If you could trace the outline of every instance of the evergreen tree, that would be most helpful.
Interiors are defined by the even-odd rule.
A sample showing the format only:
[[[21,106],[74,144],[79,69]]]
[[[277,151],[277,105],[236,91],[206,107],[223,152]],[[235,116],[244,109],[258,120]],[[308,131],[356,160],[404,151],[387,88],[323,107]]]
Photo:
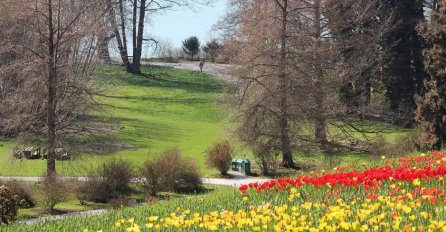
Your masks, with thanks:
[[[182,42],[183,46],[183,50],[186,54],[190,56],[193,61],[194,57],[194,56],[198,54],[200,50],[200,43],[198,38],[194,36],[186,39]]]
[[[425,63],[426,70],[429,75],[424,84],[427,92],[421,97],[417,97],[417,104],[416,119],[420,124],[423,130],[423,141],[426,148],[435,149],[439,149],[446,141],[446,38],[446,0],[440,1],[440,7],[439,11],[433,11],[429,25],[422,28],[421,33],[430,47],[424,51]]]
[[[215,62],[215,59],[218,54],[219,50],[222,48],[222,44],[220,43],[215,39],[214,39],[210,41],[206,43],[206,44],[202,49],[204,52],[208,54],[211,61],[211,62]]]
[[[415,107],[414,95],[423,93],[423,81],[426,75],[423,65],[422,58],[422,54],[423,44],[416,28],[418,24],[424,20],[423,0],[399,1],[384,1],[382,0],[379,5],[381,13],[379,18],[391,28],[382,35],[381,46],[383,50],[383,70],[386,77],[383,81],[386,88],[386,94],[392,110],[402,110],[411,112]]]

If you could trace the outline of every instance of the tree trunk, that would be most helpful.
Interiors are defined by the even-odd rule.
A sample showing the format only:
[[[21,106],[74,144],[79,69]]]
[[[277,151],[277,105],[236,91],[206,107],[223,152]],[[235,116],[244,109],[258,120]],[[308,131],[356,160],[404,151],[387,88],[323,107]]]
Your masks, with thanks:
[[[127,50],[123,40],[121,39],[121,35],[119,31],[119,26],[117,25],[116,18],[116,14],[111,0],[108,0],[109,13],[109,17],[113,30],[114,35],[117,41],[119,53],[122,61],[126,68],[126,71],[129,72],[130,68],[130,64],[129,62]],[[121,0],[119,4],[122,4]]]
[[[121,26],[122,42],[122,52],[124,55],[125,56],[123,60],[127,72],[131,73],[132,71],[131,64],[128,58],[127,42],[126,33],[125,22],[125,18],[124,5],[123,0],[119,0],[119,6]]]
[[[135,16],[134,22],[135,24],[133,30],[134,28],[134,35],[137,35],[135,40],[136,44],[133,44],[134,47],[133,52],[133,56],[132,73],[136,74],[140,74],[141,73],[140,69],[141,61],[142,50],[144,31],[144,26],[145,14],[146,10],[145,8],[146,4],[146,0],[141,0],[140,4],[139,15],[137,31],[137,34],[136,31],[136,12],[137,8],[134,8],[134,18]],[[135,0],[135,4],[136,6],[136,2]]]
[[[48,43],[48,65],[47,82],[48,90],[47,121],[47,153],[47,175],[54,174],[56,171],[55,153],[56,133],[55,115],[56,103],[57,74],[57,71],[55,63],[55,59],[57,59],[57,56],[55,48],[55,43],[54,39],[55,33],[53,22],[53,17],[52,0],[48,0],[48,36],[49,34],[47,45]]]
[[[315,94],[316,111],[314,117],[315,115],[315,137],[316,141],[321,148],[325,149],[328,142],[326,132],[326,121],[324,109],[324,101],[325,95],[324,91],[322,87],[323,74],[322,59],[321,61],[322,43],[321,38],[322,34],[321,17],[321,0],[315,0],[314,19],[314,37],[316,42],[315,51],[315,68],[316,80],[314,88]]]
[[[296,165],[294,163],[292,153],[290,146],[289,128],[288,115],[287,97],[288,93],[287,76],[287,56],[287,26],[288,14],[287,10],[288,6],[288,0],[283,0],[283,5],[281,6],[282,12],[282,23],[280,39],[281,46],[280,51],[280,58],[279,63],[280,73],[279,78],[280,110],[279,114],[280,114],[279,124],[281,133],[281,141],[282,163],[283,166],[289,168],[296,168]]]
[[[109,45],[110,37],[108,36],[103,36],[98,39],[98,53],[101,59],[106,63],[110,63],[111,61],[111,59],[109,51]]]

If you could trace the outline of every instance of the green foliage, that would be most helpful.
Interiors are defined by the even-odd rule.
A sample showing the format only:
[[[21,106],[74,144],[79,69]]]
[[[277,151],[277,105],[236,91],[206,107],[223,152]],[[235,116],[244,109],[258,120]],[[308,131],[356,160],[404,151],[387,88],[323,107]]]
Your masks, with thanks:
[[[210,148],[208,148],[206,152],[207,154],[207,163],[209,167],[213,167],[218,169],[221,174],[222,175],[226,175],[228,171],[231,166],[232,157],[234,149],[233,148],[230,143],[226,140],[213,144]]]
[[[10,188],[8,188],[4,186],[0,186],[0,225],[1,223],[8,224],[16,220],[17,216],[17,212],[20,206],[19,198],[17,195],[13,195],[9,189]]]
[[[198,54],[200,50],[200,44],[199,39],[195,36],[193,36],[186,39],[182,42],[183,46],[182,47],[184,52],[191,57],[192,61],[194,58],[194,56]]]
[[[194,161],[182,156],[179,150],[165,150],[158,158],[146,161],[141,169],[141,178],[143,181],[143,188],[146,193],[154,196],[163,191],[174,191],[180,193],[185,193],[198,192],[202,190],[202,185],[201,176],[197,167]]]

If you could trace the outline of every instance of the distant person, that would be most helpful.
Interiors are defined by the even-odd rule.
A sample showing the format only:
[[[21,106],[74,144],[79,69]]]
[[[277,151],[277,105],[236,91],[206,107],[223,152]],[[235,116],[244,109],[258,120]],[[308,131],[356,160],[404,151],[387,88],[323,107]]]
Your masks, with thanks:
[[[201,73],[202,72],[203,72],[204,61],[200,61],[199,65]]]

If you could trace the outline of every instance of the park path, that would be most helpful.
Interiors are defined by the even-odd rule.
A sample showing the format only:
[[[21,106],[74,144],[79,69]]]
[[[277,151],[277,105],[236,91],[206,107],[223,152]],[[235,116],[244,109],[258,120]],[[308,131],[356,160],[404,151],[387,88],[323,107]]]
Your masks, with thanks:
[[[217,185],[221,185],[235,187],[239,187],[242,185],[252,183],[262,183],[267,181],[270,179],[261,178],[257,178],[247,177],[241,174],[234,172],[230,172],[233,178],[202,178],[203,184]],[[0,176],[0,181],[11,181],[11,180],[31,182],[38,182],[42,180],[42,177],[33,177],[29,176],[25,177],[15,176]],[[88,180],[88,177],[60,177],[65,180],[80,181],[84,181]],[[133,179],[132,182],[140,182],[140,179]]]
[[[203,68],[203,72],[205,73],[233,83],[237,82],[237,78],[236,78],[232,75],[231,74],[232,70],[236,67],[235,65],[225,64],[209,63],[205,62]],[[194,71],[200,71],[199,64],[199,62],[176,63],[156,62],[148,62],[144,64],[163,66],[167,66],[179,69]]]

